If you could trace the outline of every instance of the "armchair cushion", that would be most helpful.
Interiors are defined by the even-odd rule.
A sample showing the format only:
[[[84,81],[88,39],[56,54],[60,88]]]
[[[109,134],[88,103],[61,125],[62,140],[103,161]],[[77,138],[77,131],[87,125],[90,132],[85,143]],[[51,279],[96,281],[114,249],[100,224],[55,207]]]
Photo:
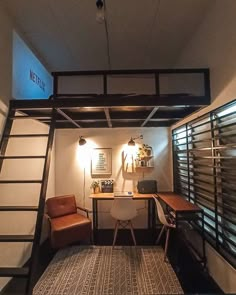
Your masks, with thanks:
[[[52,247],[55,248],[60,248],[72,243],[76,241],[77,240],[89,240],[91,236],[91,221],[87,218],[79,214],[74,213],[76,214],[72,214],[51,219],[51,239]]]
[[[54,218],[51,221],[52,230],[55,231],[62,231],[66,229],[67,231],[70,227],[71,230],[72,228],[78,225],[84,225],[91,224],[91,221],[87,218],[79,214],[70,214],[70,215]]]
[[[73,214],[77,212],[75,197],[74,195],[67,195],[65,196],[60,196],[47,199],[47,212],[50,217],[50,218],[54,218],[67,215],[69,214]]]

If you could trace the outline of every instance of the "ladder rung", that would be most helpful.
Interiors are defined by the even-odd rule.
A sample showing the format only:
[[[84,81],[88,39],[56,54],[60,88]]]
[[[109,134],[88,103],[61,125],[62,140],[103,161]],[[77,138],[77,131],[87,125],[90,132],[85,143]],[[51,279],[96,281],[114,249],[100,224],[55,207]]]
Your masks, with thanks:
[[[34,235],[0,235],[0,242],[32,242],[34,239]]]
[[[43,119],[51,120],[52,119],[51,117],[47,115],[46,117],[46,115],[44,116],[40,115],[42,116],[32,115],[28,115],[30,116],[13,116],[8,119],[14,120],[19,119],[34,119],[38,120]]]
[[[29,268],[27,267],[0,267],[0,277],[27,277],[29,274]]]
[[[7,184],[14,183],[42,183],[42,180],[0,180],[0,184],[3,183]]]
[[[47,104],[49,101],[45,99],[41,100],[44,101],[44,103],[43,101],[44,106],[36,106],[36,107],[29,105],[29,104],[36,103],[32,101],[23,100],[22,103],[25,105],[20,106],[15,106],[11,105],[11,110],[16,111],[39,111],[43,110],[43,111],[47,110],[51,111],[54,109],[50,106],[45,106],[45,103]],[[18,103],[17,101],[13,100],[12,102],[13,104]],[[27,103],[28,105],[28,107],[26,105]]]
[[[6,156],[0,155],[0,159],[43,159],[47,157],[42,155],[40,156]]]
[[[47,137],[50,135],[48,134],[16,134],[12,135],[3,135],[4,138],[14,138],[29,137]]]
[[[38,207],[36,206],[0,206],[0,211],[38,211]]]

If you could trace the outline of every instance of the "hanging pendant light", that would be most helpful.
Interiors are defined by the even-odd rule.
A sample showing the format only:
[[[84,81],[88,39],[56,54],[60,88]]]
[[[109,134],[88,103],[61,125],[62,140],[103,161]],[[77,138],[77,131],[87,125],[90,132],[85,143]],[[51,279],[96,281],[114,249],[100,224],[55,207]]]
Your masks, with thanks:
[[[96,20],[99,24],[103,23],[105,19],[104,8],[104,4],[102,0],[97,0],[96,3],[97,8],[96,15]]]

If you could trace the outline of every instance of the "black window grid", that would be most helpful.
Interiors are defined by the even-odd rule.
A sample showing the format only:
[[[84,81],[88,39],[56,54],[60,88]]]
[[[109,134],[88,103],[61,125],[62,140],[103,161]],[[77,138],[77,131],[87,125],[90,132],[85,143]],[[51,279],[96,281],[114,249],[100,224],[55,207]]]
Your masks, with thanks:
[[[200,206],[204,211],[205,235],[208,241],[223,257],[235,267],[236,265],[236,171],[236,101],[234,101],[195,119],[173,130],[172,135],[174,179],[174,190],[186,199]],[[197,221],[194,226],[198,227]]]

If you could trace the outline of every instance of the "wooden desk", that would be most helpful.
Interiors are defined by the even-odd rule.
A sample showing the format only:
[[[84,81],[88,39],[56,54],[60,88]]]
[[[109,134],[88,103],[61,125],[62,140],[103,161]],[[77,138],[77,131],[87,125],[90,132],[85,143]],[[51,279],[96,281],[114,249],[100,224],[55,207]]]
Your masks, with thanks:
[[[171,208],[176,212],[181,213],[193,213],[202,212],[203,210],[195,204],[192,203],[186,200],[179,195],[175,193],[171,192],[161,192],[156,195],[163,201]]]
[[[96,243],[96,239],[98,228],[98,207],[97,209],[98,204],[97,204],[99,200],[113,200],[114,198],[114,193],[100,193],[96,194],[92,194],[88,197],[92,199],[93,223],[94,243]],[[134,193],[133,195],[133,199],[136,200],[147,200],[148,202],[148,228],[150,229],[154,229],[155,227],[155,209],[153,199],[153,195],[156,195],[154,194],[144,194]]]
[[[91,194],[89,197],[89,198],[97,200],[113,200],[114,198],[114,193],[100,193],[96,194]],[[133,199],[146,200],[152,199],[152,196],[156,194],[144,194],[134,193],[133,195]]]
[[[170,208],[174,211],[175,218],[176,224],[176,228],[178,228],[178,225],[181,220],[191,221],[192,220],[199,217],[200,215],[201,225],[202,247],[202,252],[203,250],[202,257],[199,253],[197,249],[193,249],[199,258],[200,262],[201,262],[205,265],[206,261],[205,248],[204,227],[204,213],[203,209],[196,205],[186,200],[179,195],[175,193],[171,192],[161,192],[156,195]]]

